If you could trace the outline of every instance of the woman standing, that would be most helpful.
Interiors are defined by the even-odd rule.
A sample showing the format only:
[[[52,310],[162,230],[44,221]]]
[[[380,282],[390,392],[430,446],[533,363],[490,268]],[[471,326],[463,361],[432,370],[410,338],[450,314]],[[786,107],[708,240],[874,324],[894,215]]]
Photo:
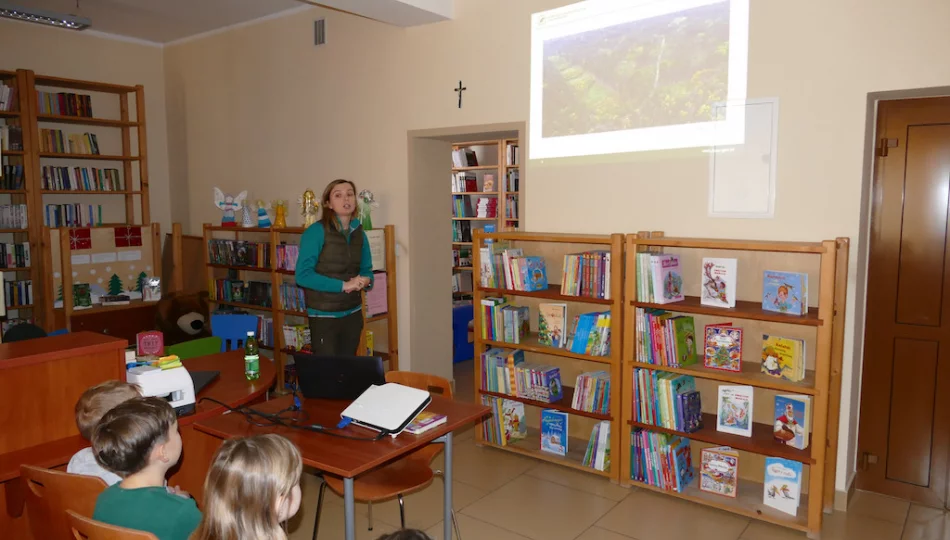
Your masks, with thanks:
[[[355,213],[357,208],[356,189],[353,182],[337,178],[327,186],[322,195],[323,212],[320,221],[307,228],[301,238],[299,255],[295,271],[297,285],[304,288],[310,328],[313,353],[319,355],[356,355],[363,329],[363,317],[360,291],[371,288],[373,283],[372,258],[368,240]]]

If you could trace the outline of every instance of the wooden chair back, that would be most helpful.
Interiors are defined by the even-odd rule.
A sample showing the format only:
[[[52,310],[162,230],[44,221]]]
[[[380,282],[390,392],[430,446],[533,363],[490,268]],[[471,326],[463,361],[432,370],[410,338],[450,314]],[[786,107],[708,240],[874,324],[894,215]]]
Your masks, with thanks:
[[[439,394],[449,399],[453,399],[453,393],[450,381],[442,377],[423,373],[404,371],[391,371],[386,373],[385,377],[387,382],[400,384],[407,386]]]
[[[65,511],[70,509],[82,515],[92,516],[98,495],[107,487],[106,483],[98,477],[74,474],[26,465],[21,465],[21,475],[26,483],[26,508],[33,537],[54,540],[65,540],[73,537]]]
[[[154,534],[148,532],[130,529],[107,524],[80,515],[72,510],[68,510],[67,513],[71,534],[71,539],[78,540],[158,540]]]

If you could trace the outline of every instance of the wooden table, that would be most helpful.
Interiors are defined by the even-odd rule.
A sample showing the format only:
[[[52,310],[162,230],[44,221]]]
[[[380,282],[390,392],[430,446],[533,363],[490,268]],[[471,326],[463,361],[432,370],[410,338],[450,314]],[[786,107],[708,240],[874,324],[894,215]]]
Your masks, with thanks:
[[[345,439],[314,431],[278,426],[260,427],[250,424],[243,415],[230,414],[196,422],[196,429],[223,439],[246,436],[262,433],[279,433],[294,442],[301,451],[304,464],[331,475],[342,477],[344,484],[345,540],[355,540],[355,503],[353,495],[354,478],[388,463],[399,459],[437,439],[444,438],[445,449],[444,538],[451,540],[452,472],[453,432],[488,415],[491,410],[485,406],[458,402],[433,394],[431,403],[426,410],[448,416],[445,424],[418,436],[404,433],[395,438],[385,436],[377,441],[361,441]],[[350,436],[373,437],[376,432],[353,425],[340,430],[335,429],[342,411],[349,405],[348,401],[302,399],[302,409],[308,416],[301,415],[301,423],[316,424]],[[257,411],[273,413],[293,405],[292,396],[286,396],[255,407]]]
[[[0,514],[0,531],[16,531],[11,537],[30,538],[28,525],[23,514],[25,484],[20,477],[20,464],[28,464],[48,468],[64,468],[74,453],[88,446],[89,442],[79,435],[71,435],[38,445],[0,454],[0,482],[4,486],[0,493],[0,499],[7,511]],[[260,362],[261,376],[257,381],[247,381],[244,376],[243,351],[232,351],[183,361],[184,366],[191,371],[219,371],[221,375],[201,391],[197,398],[210,397],[235,407],[263,400],[266,392],[276,379],[276,368],[272,362],[264,361]],[[221,441],[194,429],[195,423],[222,414],[227,408],[208,401],[198,401],[195,414],[179,418],[179,428],[183,442],[183,456],[169,480],[169,485],[178,485],[193,495],[200,505],[202,501],[204,480],[211,460]],[[29,401],[24,401],[18,411],[31,412]]]

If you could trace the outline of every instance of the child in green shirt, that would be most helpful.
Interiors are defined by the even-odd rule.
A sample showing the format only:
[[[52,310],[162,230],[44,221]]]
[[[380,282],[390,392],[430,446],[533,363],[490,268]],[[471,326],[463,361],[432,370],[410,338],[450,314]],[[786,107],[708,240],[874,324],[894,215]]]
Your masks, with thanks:
[[[120,476],[122,481],[107,488],[97,499],[93,519],[113,525],[150,532],[157,536],[159,540],[187,540],[203,518],[194,500],[169,493],[165,487],[165,474],[181,459],[182,443],[174,410],[163,398],[148,397],[132,399],[120,404],[108,412],[97,425],[92,435],[92,447],[97,461],[107,469]]]

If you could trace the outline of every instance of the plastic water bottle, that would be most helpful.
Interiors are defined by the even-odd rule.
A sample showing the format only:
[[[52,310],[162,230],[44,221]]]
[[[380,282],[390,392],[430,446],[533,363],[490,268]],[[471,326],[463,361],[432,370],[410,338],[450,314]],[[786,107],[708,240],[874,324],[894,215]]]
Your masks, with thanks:
[[[259,350],[257,340],[253,331],[248,331],[244,349],[245,375],[247,380],[256,380],[260,377],[259,358]]]

